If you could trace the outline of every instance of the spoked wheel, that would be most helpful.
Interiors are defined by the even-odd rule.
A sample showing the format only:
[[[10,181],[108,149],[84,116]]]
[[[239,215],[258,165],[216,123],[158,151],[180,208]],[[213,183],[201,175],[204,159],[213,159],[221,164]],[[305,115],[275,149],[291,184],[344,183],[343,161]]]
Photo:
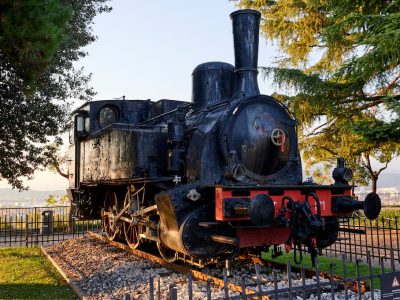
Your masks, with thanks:
[[[105,195],[103,209],[101,219],[102,217],[102,223],[103,229],[107,236],[109,240],[114,240],[118,232],[117,227],[116,225],[114,228],[115,219],[117,208],[117,195],[116,193],[111,191],[107,191]]]
[[[157,247],[160,254],[163,259],[169,263],[172,263],[176,261],[177,259],[177,252],[174,250],[169,248],[162,244],[162,242],[157,242]],[[158,235],[160,238],[160,223],[158,226]]]
[[[160,254],[163,259],[168,262],[171,263],[175,262],[177,260],[176,251],[169,248],[165,246],[160,242],[157,242],[157,247]]]
[[[139,247],[141,238],[140,236],[143,232],[144,226],[140,219],[137,217],[133,217],[135,218],[129,218],[132,220],[129,222],[127,222],[125,217],[123,224],[125,239],[127,243],[130,248],[135,249]],[[138,198],[134,196],[134,199],[131,199],[131,192],[129,188],[125,196],[124,203],[124,207],[130,203],[131,200],[132,202],[132,207],[133,213],[137,211],[139,209],[139,205]]]

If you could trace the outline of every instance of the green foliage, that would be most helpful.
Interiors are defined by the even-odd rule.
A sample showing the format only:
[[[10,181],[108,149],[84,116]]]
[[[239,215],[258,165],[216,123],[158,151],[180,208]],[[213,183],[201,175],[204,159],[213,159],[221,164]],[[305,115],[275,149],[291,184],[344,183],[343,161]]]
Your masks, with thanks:
[[[55,195],[50,194],[45,200],[47,206],[62,205],[60,206],[69,205],[70,203],[70,201],[68,195],[64,195],[60,197],[56,197]]]
[[[0,299],[74,299],[74,294],[67,284],[46,259],[42,256],[39,248],[4,248],[0,250]]]
[[[3,0],[0,6],[1,15],[0,24],[0,47],[12,66],[17,70],[21,77],[30,83],[34,79],[42,74],[55,58],[56,53],[64,39],[65,33],[66,25],[72,16],[72,9],[64,5],[59,0],[40,1],[34,0],[17,1],[11,0]]]
[[[268,260],[273,260],[285,264],[290,260],[291,264],[297,267],[302,267],[310,270],[314,269],[311,263],[311,257],[309,253],[303,253],[303,262],[299,265],[295,264],[294,259],[293,251],[287,253],[283,253],[283,255],[276,258],[272,258],[272,251],[268,252],[262,252],[262,258]],[[339,276],[343,277],[343,265],[341,260],[336,258],[332,258],[324,256],[318,256],[318,267],[321,272],[330,273],[330,266],[332,263],[333,270],[333,274]],[[347,276],[351,278],[356,278],[357,274],[356,268],[356,264],[353,262],[346,262],[345,264],[346,266]],[[369,275],[369,268],[368,264],[364,263],[360,263],[359,268],[360,276],[365,276]],[[381,274],[381,267],[372,267],[372,274]],[[380,288],[380,281],[376,279],[374,282],[374,288]],[[385,272],[389,272],[391,269],[385,269]],[[370,284],[368,281],[366,285]]]
[[[380,1],[320,0],[314,1],[274,0],[270,1],[250,0],[239,0],[238,6],[259,10],[263,15],[261,31],[270,40],[277,42],[284,55],[277,58],[278,67],[262,68],[263,75],[273,77],[275,83],[285,92],[274,96],[284,102],[294,113],[299,120],[301,144],[307,168],[314,171],[322,182],[325,172],[334,162],[336,156],[344,156],[356,171],[356,183],[364,183],[369,176],[375,183],[380,173],[398,152],[398,144],[400,140],[400,74],[400,1]],[[371,168],[371,157],[383,163],[383,167],[376,171]]]
[[[36,0],[22,1],[0,0],[0,130],[2,134],[0,145],[0,179],[7,179],[12,186],[20,189],[24,188],[21,177],[31,178],[35,170],[52,162],[46,154],[52,153],[47,144],[52,140],[48,136],[56,136],[65,131],[68,121],[69,104],[68,99],[90,100],[95,93],[88,86],[90,76],[84,74],[82,69],[75,69],[73,63],[87,54],[82,49],[95,40],[91,26],[94,17],[99,13],[107,12],[111,9],[104,4],[108,0]],[[55,139],[55,144],[59,143],[60,139]]]
[[[57,200],[55,196],[50,194],[45,200],[46,201],[46,205],[49,206],[54,206],[57,202]]]
[[[400,209],[385,209],[380,212],[379,217],[374,220],[370,220],[366,218],[362,211],[360,211],[353,213],[353,217],[350,221],[350,226],[366,226],[367,228],[371,227],[375,228],[375,227],[399,229],[400,227]]]
[[[379,216],[380,218],[391,219],[391,220],[400,219],[400,210],[398,209],[388,209],[386,210],[382,210]]]

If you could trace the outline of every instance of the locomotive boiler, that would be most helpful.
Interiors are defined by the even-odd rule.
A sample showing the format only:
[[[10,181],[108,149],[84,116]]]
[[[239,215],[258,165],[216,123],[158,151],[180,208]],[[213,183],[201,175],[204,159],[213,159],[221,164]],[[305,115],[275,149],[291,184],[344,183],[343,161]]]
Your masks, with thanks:
[[[272,246],[285,245],[286,250],[308,248],[312,255],[336,242],[340,229],[340,219],[350,215],[354,210],[363,209],[366,216],[374,220],[380,212],[380,198],[374,193],[369,194],[363,202],[352,197],[352,186],[348,184],[353,174],[340,157],[333,173],[334,185],[318,185],[310,181],[303,182],[301,161],[297,137],[297,121],[284,104],[269,96],[260,94],[257,77],[260,13],[253,10],[239,10],[232,13],[235,65],[223,62],[207,62],[196,67],[192,74],[192,102],[163,99],[156,102],[148,100],[109,100],[89,102],[73,112],[73,129],[70,135],[69,195],[78,218],[101,218],[104,231],[110,240],[123,236],[130,247],[135,248],[147,243],[156,243],[160,254],[169,262],[180,259],[201,265],[206,261],[247,252],[257,253]]]

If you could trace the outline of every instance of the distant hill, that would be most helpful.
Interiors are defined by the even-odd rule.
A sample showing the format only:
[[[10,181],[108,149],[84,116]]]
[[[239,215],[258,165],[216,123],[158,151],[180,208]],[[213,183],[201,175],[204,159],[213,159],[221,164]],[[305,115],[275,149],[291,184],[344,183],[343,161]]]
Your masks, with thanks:
[[[18,202],[18,206],[36,206],[45,205],[45,200],[50,194],[55,196],[57,198],[62,196],[66,194],[66,190],[42,191],[31,190],[23,191],[19,192],[18,190],[14,190],[5,188],[0,188],[0,206],[4,207],[9,206],[15,206]]]
[[[20,206],[41,206],[46,204],[45,199],[51,194],[58,198],[66,194],[66,190],[40,191],[34,190],[30,190],[19,192],[18,190],[14,190],[5,188],[0,188],[0,207],[13,206],[17,205]],[[379,188],[400,188],[400,174],[396,173],[382,173],[379,178],[378,183]]]
[[[396,173],[381,173],[378,180],[378,188],[400,188],[400,174]]]

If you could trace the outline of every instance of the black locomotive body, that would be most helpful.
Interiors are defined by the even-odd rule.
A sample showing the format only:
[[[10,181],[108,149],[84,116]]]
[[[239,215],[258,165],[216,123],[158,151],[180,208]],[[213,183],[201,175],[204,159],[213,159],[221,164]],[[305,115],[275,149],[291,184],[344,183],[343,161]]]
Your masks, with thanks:
[[[351,172],[340,159],[334,174],[335,184],[323,186],[302,182],[301,160],[297,143],[296,120],[282,103],[269,96],[260,94],[257,82],[258,39],[260,13],[252,10],[240,10],[232,13],[235,54],[235,66],[222,62],[210,62],[199,65],[193,70],[193,88],[192,101],[161,100],[157,102],[146,100],[121,100],[89,102],[73,112],[74,129],[70,139],[70,182],[69,193],[78,218],[102,218],[104,231],[111,240],[122,234],[130,246],[135,248],[148,241],[156,242],[162,256],[170,261],[180,258],[207,259],[225,255],[234,255],[244,251],[258,251],[263,248],[284,244],[288,248],[305,244],[314,254],[316,248],[323,248],[335,242],[339,229],[338,218],[348,216],[353,210],[363,208],[367,216],[375,218],[380,212],[380,199],[373,193],[364,202],[353,200],[349,183]]]

